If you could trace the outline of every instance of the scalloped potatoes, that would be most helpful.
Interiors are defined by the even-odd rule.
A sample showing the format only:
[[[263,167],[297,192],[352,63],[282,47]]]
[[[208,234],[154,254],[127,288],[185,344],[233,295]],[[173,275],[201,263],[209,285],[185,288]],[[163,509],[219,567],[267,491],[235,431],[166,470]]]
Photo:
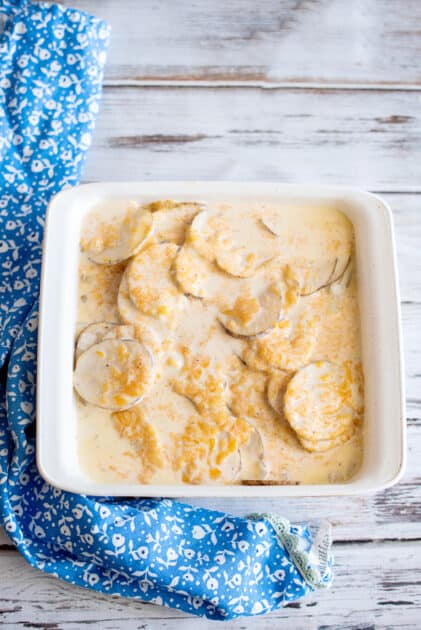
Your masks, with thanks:
[[[75,340],[74,388],[78,415],[79,455],[83,468],[90,477],[102,481],[162,484],[323,483],[348,480],[360,466],[362,453],[363,393],[353,227],[341,210],[328,206],[282,206],[254,201],[231,204],[158,200],[148,203],[120,200],[102,202],[86,217],[81,236],[78,330]]]

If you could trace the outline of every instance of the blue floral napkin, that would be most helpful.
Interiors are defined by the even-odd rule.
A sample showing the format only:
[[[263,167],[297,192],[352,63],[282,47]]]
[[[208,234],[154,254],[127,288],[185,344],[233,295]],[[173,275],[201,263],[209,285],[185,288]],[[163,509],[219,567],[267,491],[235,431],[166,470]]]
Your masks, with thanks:
[[[57,192],[78,182],[98,109],[109,31],[105,23],[82,12],[43,3],[0,1],[0,10],[8,19],[0,40],[0,227],[0,361],[1,369],[0,412],[0,521],[25,559],[32,565],[69,582],[103,592],[138,598],[218,620],[268,612],[317,588],[329,586],[332,580],[329,526],[291,526],[287,520],[264,514],[241,519],[214,511],[192,507],[169,500],[93,498],[69,493],[50,486],[38,474],[34,456],[37,326],[37,310],[44,218],[47,202]]]

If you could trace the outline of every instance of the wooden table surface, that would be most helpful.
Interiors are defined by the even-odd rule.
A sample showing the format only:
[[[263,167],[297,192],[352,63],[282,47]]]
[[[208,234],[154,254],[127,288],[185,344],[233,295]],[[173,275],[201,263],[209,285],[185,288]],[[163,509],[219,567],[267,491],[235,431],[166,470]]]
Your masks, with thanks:
[[[394,211],[399,263],[407,379],[408,469],[400,485],[379,494],[352,498],[276,500],[194,501],[240,514],[256,511],[277,511],[293,520],[327,516],[334,526],[336,578],[332,589],[265,617],[228,623],[230,628],[259,630],[268,629],[324,629],[421,628],[421,66],[421,2],[417,0],[263,0],[102,0],[76,0],[70,4],[107,18],[113,29],[103,100],[94,141],[86,166],[84,180],[233,179],[352,184],[383,194]],[[106,629],[181,630],[214,628],[214,622],[187,617],[181,613],[128,600],[105,597],[66,584],[30,568],[0,532],[0,624],[3,628]]]

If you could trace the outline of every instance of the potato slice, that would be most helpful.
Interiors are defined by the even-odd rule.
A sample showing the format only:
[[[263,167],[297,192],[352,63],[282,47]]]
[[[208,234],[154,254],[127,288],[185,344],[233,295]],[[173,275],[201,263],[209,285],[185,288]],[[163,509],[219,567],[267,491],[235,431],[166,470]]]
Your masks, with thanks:
[[[223,412],[227,409],[226,405],[225,394],[226,378],[222,371],[222,366],[213,365],[209,363],[209,358],[195,355],[185,358],[185,362],[183,367],[179,373],[179,376],[172,381],[172,385],[175,392],[189,399],[195,406],[199,413],[212,413]]]
[[[75,351],[75,358],[77,358],[90,347],[100,342],[104,338],[107,333],[118,325],[110,322],[96,322],[86,326],[80,333],[77,339]]]
[[[218,319],[225,329],[235,335],[242,336],[253,336],[261,333],[273,327],[280,320],[282,307],[282,297],[280,293],[274,286],[271,285],[263,289],[261,293],[254,295],[248,290],[238,296],[232,308],[228,308],[218,314]]]
[[[77,340],[81,333],[86,327],[90,325],[89,321],[85,321],[87,322],[76,322],[75,329],[75,338],[77,342]]]
[[[138,461],[140,468],[138,479],[139,483],[150,483],[158,470],[162,469],[165,463],[165,454],[154,426],[148,420],[144,409],[140,406],[136,406],[125,410],[112,413],[114,423],[119,435],[130,440],[138,456]]]
[[[118,296],[118,309],[121,320],[127,325],[135,327],[133,337],[144,344],[147,348],[151,350],[156,357],[161,353],[162,347],[162,340],[168,337],[168,333],[158,320],[144,314],[139,311],[134,304],[129,296],[127,280],[127,273],[126,271],[121,280]]]
[[[207,459],[202,461],[198,460],[195,466],[189,465],[184,466],[182,472],[182,478],[184,483],[201,484],[224,484],[236,482],[239,477],[241,466],[240,454],[238,448],[234,448],[233,452],[225,453],[224,446],[229,440],[229,435],[222,431],[215,439],[216,445],[208,455]]]
[[[127,277],[129,296],[138,310],[149,316],[164,320],[169,325],[174,325],[184,296],[180,293],[173,279],[172,268],[178,249],[174,243],[161,243],[149,247],[136,256],[128,266]]]
[[[247,480],[251,479],[256,480],[265,480],[267,473],[267,469],[265,457],[265,452],[262,438],[260,433],[251,421],[247,420],[251,429],[250,434],[246,442],[239,447],[240,459],[240,469],[239,476],[241,480]]]
[[[300,295],[309,295],[337,280],[344,272],[352,252],[353,242],[353,230],[352,225],[346,216],[339,211],[321,206],[309,206],[307,207],[287,208],[283,211],[265,213],[261,220],[270,232],[277,237],[280,258],[284,263],[289,265],[299,287]]]
[[[161,351],[160,337],[150,325],[139,320],[136,324],[128,325],[119,325],[109,330],[103,338],[104,339],[133,339],[143,344],[151,353],[155,358]]]
[[[227,413],[224,416],[222,425],[212,414],[203,413],[201,416],[193,415],[186,424],[183,432],[175,442],[173,462],[175,470],[182,470],[182,482],[194,484],[200,483],[227,482],[234,481],[238,476],[240,468],[240,459],[237,439],[230,433],[229,429],[234,419]]]
[[[210,450],[208,461],[208,473],[210,481],[220,482],[222,480],[226,483],[231,483],[237,480],[241,469],[241,458],[237,443],[231,434],[223,430],[216,436],[215,447]]]
[[[122,324],[124,325],[118,325],[114,327],[105,334],[102,338],[103,340],[108,339],[117,339],[122,340],[131,339],[135,339],[135,327],[132,325]]]
[[[317,337],[318,321],[304,312],[299,318],[282,319],[263,335],[250,341],[249,346],[244,350],[242,358],[251,368],[266,371],[276,369],[289,371],[298,369],[307,363],[314,349]]]
[[[330,290],[332,294],[337,295],[342,295],[345,291],[351,284],[354,274],[355,270],[354,268],[355,264],[352,256],[351,257],[342,275],[336,280],[330,284]]]
[[[141,320],[145,317],[137,308],[131,299],[129,293],[127,275],[127,268],[122,277],[120,284],[117,300],[119,314],[123,322],[127,324],[134,324]]]
[[[217,303],[223,300],[225,302],[232,292],[238,292],[238,285],[236,280],[217,268],[213,263],[203,257],[192,247],[186,244],[179,251],[176,257],[174,267],[177,282],[181,289],[185,294],[204,299],[215,301]]]
[[[215,261],[221,269],[235,277],[246,278],[253,276],[260,266],[275,256],[277,252],[277,245],[273,238],[261,224],[258,214],[255,210],[247,210],[243,208],[231,208],[225,211],[220,209],[206,210],[196,215],[188,232],[188,242],[204,257],[211,261]],[[252,233],[254,238],[249,238]]]
[[[302,368],[294,375],[287,386],[284,398],[284,409],[285,417],[300,439],[313,442],[334,440],[340,437],[344,441],[348,441],[360,419],[360,410],[355,403],[355,393],[351,373],[342,367],[326,361],[319,361]]]
[[[268,381],[267,388],[267,398],[270,405],[274,411],[283,416],[283,400],[285,392],[290,376],[288,372],[281,371],[277,371],[272,373]]]
[[[234,277],[243,278],[249,278],[255,275],[255,274],[262,266],[266,264],[275,256],[275,252],[265,257],[261,257],[256,260],[257,256],[253,253],[248,252],[248,248],[243,247],[233,250],[227,251],[223,250],[216,253],[215,258],[215,262],[220,268]]]
[[[149,209],[153,212],[154,232],[155,239],[159,242],[171,242],[180,245],[184,242],[187,229],[194,218],[203,207],[203,205],[195,202],[176,202],[168,200],[164,205],[156,205],[157,202],[150,204]]]
[[[99,265],[89,260],[85,254],[81,254],[79,265],[79,275],[78,302],[83,311],[87,324],[98,321],[118,322],[117,296],[121,280],[126,264],[125,262],[113,265]]]
[[[179,353],[183,354],[184,358],[188,348],[188,355],[206,356],[216,363],[225,364],[230,358],[233,353],[241,354],[245,343],[244,339],[229,336],[216,320],[218,310],[216,306],[210,302],[193,298],[186,297],[186,306],[183,312],[183,316],[179,319],[174,337],[174,345]]]
[[[110,340],[101,341],[87,349],[78,359],[74,373],[74,386],[79,395],[87,402],[99,407],[115,410],[127,409],[141,400],[153,383],[155,370],[152,355],[144,345],[134,340]]]
[[[82,248],[93,262],[106,265],[117,264],[135,255],[146,243],[153,231],[153,214],[144,208],[135,206],[129,207],[124,215],[101,220],[95,225],[89,226],[87,235],[82,237],[81,242]]]
[[[96,344],[105,339],[135,339],[145,344],[153,352],[159,351],[159,340],[157,336],[151,328],[140,322],[136,325],[123,325],[107,322],[99,322],[88,325],[80,334],[77,341],[75,352],[76,359],[91,346]]]
[[[298,276],[299,292],[301,296],[308,296],[322,289],[331,285],[339,279],[344,273],[350,261],[350,251],[346,251],[343,256],[333,258],[320,262],[313,261],[296,267],[295,272]]]
[[[310,452],[324,452],[332,449],[345,443],[351,439],[355,432],[354,428],[348,433],[344,433],[330,440],[308,440],[299,436],[298,437],[300,443],[304,449]]]
[[[207,231],[210,215],[210,210],[204,210],[196,215],[191,224],[186,237],[186,242],[192,246],[198,253],[209,261],[213,262],[215,258],[214,245],[210,238],[206,238],[206,229]]]
[[[238,365],[233,368],[227,375],[228,384],[226,393],[227,403],[233,415],[243,418],[246,417],[262,421],[263,423],[270,422],[278,417],[268,403],[266,393],[267,375],[258,371],[251,370],[245,367],[238,361]]]
[[[221,324],[229,333],[240,336],[246,336],[255,335],[273,325],[279,319],[282,305],[283,281],[279,273],[279,268],[274,265],[262,268],[253,278],[235,278],[221,270],[213,263],[209,261],[196,252],[194,248],[187,244],[180,249],[175,262],[175,271],[177,282],[183,292],[188,295],[208,300],[215,304],[220,310],[218,318]]]

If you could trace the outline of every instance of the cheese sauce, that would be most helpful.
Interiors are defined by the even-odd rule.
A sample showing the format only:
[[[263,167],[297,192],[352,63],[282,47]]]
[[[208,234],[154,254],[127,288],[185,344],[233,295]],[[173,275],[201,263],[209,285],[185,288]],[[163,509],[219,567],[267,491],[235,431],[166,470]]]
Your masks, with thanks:
[[[95,481],[162,484],[187,483],[327,483],[348,481],[357,471],[362,459],[363,390],[353,226],[343,214],[333,207],[280,206],[266,203],[202,204],[162,201],[147,205],[125,200],[103,203],[89,213],[82,230],[79,270],[78,323],[75,338],[87,326],[101,321],[114,324],[101,339],[93,338],[92,357],[76,363],[75,376],[79,458],[83,471]],[[143,395],[124,374],[125,389],[113,398],[112,375],[124,373],[124,358],[138,343],[145,347],[152,361],[147,366],[147,390]],[[110,372],[110,382],[100,381],[106,367]],[[143,228],[130,228],[140,219]],[[83,373],[85,363],[94,374]]]

